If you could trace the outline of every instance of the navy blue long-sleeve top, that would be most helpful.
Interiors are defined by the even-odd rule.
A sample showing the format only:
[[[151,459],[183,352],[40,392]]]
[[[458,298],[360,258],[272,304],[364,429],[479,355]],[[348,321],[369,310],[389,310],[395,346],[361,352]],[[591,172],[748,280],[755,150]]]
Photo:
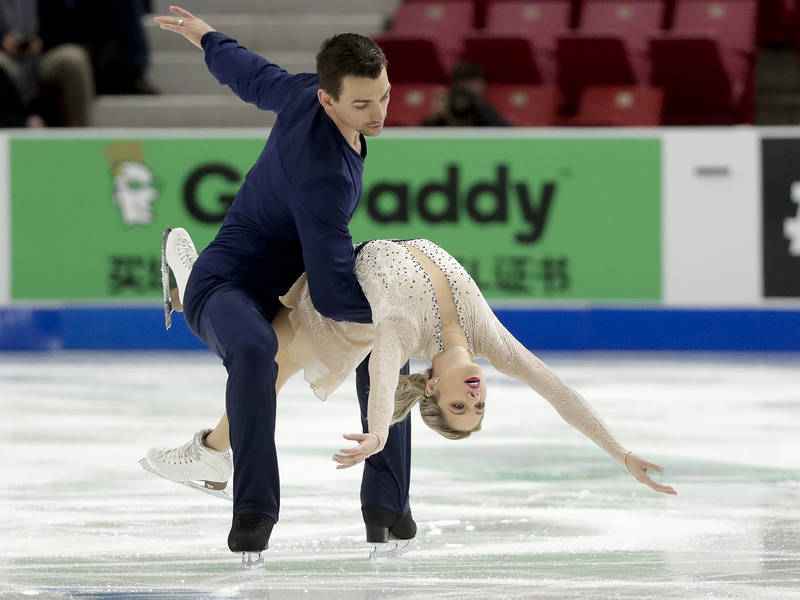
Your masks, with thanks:
[[[229,283],[246,288],[261,297],[273,298],[285,293],[305,270],[314,306],[320,313],[335,320],[368,323],[372,320],[370,307],[353,272],[355,255],[349,230],[349,222],[360,199],[366,143],[362,136],[362,155],[354,150],[322,108],[317,98],[318,82],[316,74],[291,74],[239,45],[237,41],[217,32],[209,32],[202,39],[207,67],[220,83],[228,85],[240,98],[265,110],[276,111],[277,118],[261,155],[248,173],[214,240],[202,253],[195,264],[192,276],[195,296],[201,299],[218,284]]]

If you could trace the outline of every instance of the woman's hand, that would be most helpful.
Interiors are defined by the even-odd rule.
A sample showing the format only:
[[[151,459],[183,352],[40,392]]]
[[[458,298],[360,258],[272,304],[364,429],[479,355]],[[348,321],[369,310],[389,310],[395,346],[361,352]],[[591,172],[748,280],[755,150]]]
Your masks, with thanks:
[[[625,458],[624,462],[626,467],[633,476],[639,481],[656,491],[666,494],[677,495],[677,493],[672,487],[659,484],[648,475],[648,470],[652,470],[662,472],[664,467],[646,461],[634,453],[629,453]]]
[[[154,17],[154,20],[160,24],[160,28],[178,33],[182,35],[194,45],[202,49],[201,42],[202,37],[207,33],[215,30],[204,21],[178,6],[170,5],[170,10],[177,17],[164,16]]]
[[[333,460],[338,463],[337,470],[351,467],[362,462],[373,453],[378,448],[380,441],[378,435],[371,433],[365,434],[346,434],[342,437],[346,439],[359,442],[357,446],[353,448],[339,450],[338,453],[333,456]]]

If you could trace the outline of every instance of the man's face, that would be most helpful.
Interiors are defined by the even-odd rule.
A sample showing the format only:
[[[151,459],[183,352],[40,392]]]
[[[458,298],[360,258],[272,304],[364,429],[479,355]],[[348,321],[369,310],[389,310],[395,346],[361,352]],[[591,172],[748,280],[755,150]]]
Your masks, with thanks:
[[[377,78],[361,77],[350,75],[343,77],[342,88],[338,100],[331,99],[331,107],[340,121],[348,127],[353,129],[365,136],[377,136],[382,130],[388,109],[390,85],[385,67]]]

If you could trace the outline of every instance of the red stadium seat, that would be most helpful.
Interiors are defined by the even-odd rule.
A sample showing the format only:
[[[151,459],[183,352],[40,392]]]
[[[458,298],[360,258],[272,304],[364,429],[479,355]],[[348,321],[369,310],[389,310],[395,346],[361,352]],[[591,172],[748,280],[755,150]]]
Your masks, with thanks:
[[[473,28],[474,6],[472,0],[455,0],[444,2],[427,2],[418,0],[410,2],[403,2],[397,8],[390,33],[395,35],[432,37],[438,45],[446,68],[451,69],[462,53],[462,40]]]
[[[759,43],[779,43],[795,41],[797,16],[797,0],[759,0],[758,5],[757,30],[757,39]]]
[[[496,15],[504,12],[514,12],[519,10],[519,6],[530,5],[536,5],[542,7],[542,10],[558,10],[559,12],[566,8],[566,27],[572,28],[572,16],[575,9],[580,4],[579,0],[476,0],[476,15],[484,15],[479,18],[477,27],[482,28],[491,28],[495,22]],[[530,9],[524,9],[528,11],[528,15],[522,15],[522,19],[526,20],[531,20],[532,12]],[[518,5],[514,8],[500,9],[500,13],[496,13],[499,7],[503,7],[503,5]],[[550,9],[545,5],[562,5],[555,9]],[[542,14],[542,18],[550,18],[546,15]]]
[[[649,77],[648,41],[651,36],[660,33],[664,19],[664,4],[659,0],[622,1],[614,0],[588,1],[582,11],[579,30],[582,34],[595,35],[613,35],[619,37],[626,45],[633,68],[639,81],[647,81]]]
[[[555,56],[558,36],[568,30],[570,10],[569,0],[548,0],[526,1],[512,0],[490,4],[485,31],[469,35],[465,40],[465,61],[481,65],[486,69],[488,81],[522,83],[555,82],[557,73]]]
[[[473,0],[472,3],[474,7],[473,14],[473,26],[477,28],[482,28],[484,25],[485,11],[485,6],[493,0]],[[406,0],[405,1],[420,2],[435,3],[464,1],[462,0]]]
[[[665,34],[651,39],[652,76],[651,84],[665,88],[664,124],[684,125],[707,124],[731,124],[739,122],[752,122],[753,69],[751,61],[722,52],[715,37],[689,34]]]
[[[464,61],[481,66],[485,69],[487,81],[493,83],[522,83],[535,84],[543,81],[554,82],[553,67],[549,65],[549,73],[545,71],[536,52],[533,42],[526,35],[514,36],[497,36],[476,34],[464,39],[465,46]],[[508,59],[513,56],[513,60]]]
[[[487,99],[509,123],[515,126],[541,127],[554,125],[556,121],[559,91],[554,85],[535,86],[531,85],[496,84],[488,87]]]
[[[591,85],[625,85],[646,84],[650,78],[650,66],[647,42],[650,36],[660,32],[664,17],[664,4],[659,0],[620,1],[616,0],[593,0],[583,5],[578,33],[559,37],[558,56],[558,80],[563,96],[562,113],[568,116],[575,113],[582,89]]]
[[[664,94],[663,89],[641,86],[591,86],[583,89],[577,114],[570,124],[580,126],[659,126],[662,121],[662,113]]]
[[[616,36],[605,36],[585,34],[574,34],[559,38],[558,47],[558,83],[561,90],[563,103],[561,108],[562,114],[569,116],[575,113],[581,92],[586,87],[592,85],[631,85],[643,83],[638,77],[623,40]]]
[[[433,106],[442,94],[446,94],[447,87],[433,84],[392,84],[391,98],[385,123],[388,126],[419,126],[423,119],[431,115]]]
[[[587,33],[612,33],[622,36],[633,50],[646,51],[648,37],[663,28],[664,4],[661,0],[595,0],[586,3],[582,12],[579,25],[579,30]]]
[[[530,1],[508,0],[494,3],[489,6],[485,31],[492,34],[512,34],[525,33],[530,35],[540,49],[551,52],[555,52],[559,35],[569,29],[569,22],[571,6],[569,0],[546,0]]]
[[[755,0],[680,0],[676,5],[672,30],[674,35],[694,39],[690,42],[701,53],[695,62],[667,40],[660,47],[660,76],[651,78],[654,84],[664,86],[666,91],[665,119],[669,122],[694,123],[720,123],[753,122],[754,70],[757,8]],[[707,100],[693,89],[677,90],[679,80],[684,80],[687,85],[698,85],[700,89],[712,95]],[[665,64],[669,57],[675,57],[688,71],[683,74]],[[665,72],[672,72],[671,85],[661,83]],[[698,120],[703,113],[707,113],[711,121]],[[653,57],[654,69],[657,58]]]
[[[443,84],[448,82],[451,68],[446,67],[435,39],[429,35],[416,36],[396,35],[388,34],[374,38],[385,54],[389,62],[388,69],[390,80],[393,84],[406,82]]]
[[[756,36],[756,21],[757,9],[755,0],[680,0],[676,5],[672,29],[673,33],[715,34],[723,52],[735,51],[752,57],[755,50]]]
[[[675,0],[658,0],[659,4],[661,4],[663,19],[659,25],[659,29],[669,29],[672,23],[672,16],[673,8],[675,4]],[[608,0],[578,0],[577,18],[575,25],[578,26],[581,21],[581,17],[587,5],[596,2],[608,2]],[[655,0],[628,0],[635,4],[639,4],[639,2],[652,2]]]

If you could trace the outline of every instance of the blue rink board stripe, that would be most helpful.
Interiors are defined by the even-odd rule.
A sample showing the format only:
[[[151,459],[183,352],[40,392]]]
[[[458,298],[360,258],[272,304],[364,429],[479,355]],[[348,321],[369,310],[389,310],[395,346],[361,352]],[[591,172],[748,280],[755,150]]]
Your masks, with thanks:
[[[581,350],[800,351],[800,310],[726,310],[580,308],[576,309],[531,309],[500,309],[495,312],[509,330],[527,347],[536,350]],[[196,350],[205,347],[188,331],[181,314],[174,314],[173,325],[168,332],[164,328],[162,311],[158,308],[140,307],[111,308],[107,307],[23,308],[0,308],[0,350]]]

